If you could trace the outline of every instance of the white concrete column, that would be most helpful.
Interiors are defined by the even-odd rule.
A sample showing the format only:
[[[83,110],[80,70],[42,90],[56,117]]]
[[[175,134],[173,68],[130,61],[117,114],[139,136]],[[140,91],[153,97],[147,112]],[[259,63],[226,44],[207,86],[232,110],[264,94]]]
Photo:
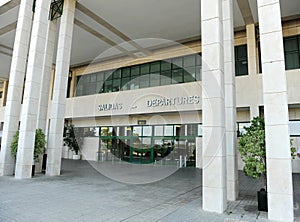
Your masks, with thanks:
[[[56,66],[52,103],[51,107],[49,135],[47,153],[48,151],[47,165],[46,174],[51,176],[60,174],[61,162],[62,149],[63,143],[63,132],[65,112],[66,99],[67,87],[69,71],[71,51],[71,47],[73,31],[75,6],[76,2],[75,0],[64,0],[64,7],[60,25],[58,45],[57,53]]]
[[[247,25],[246,26],[247,44],[248,62],[248,71],[249,75],[256,75],[257,73],[257,63],[256,46],[256,42],[255,25],[253,24],[249,24]]]
[[[31,32],[32,20],[32,6],[33,0],[24,0],[20,2],[17,26],[16,31],[14,43],[13,53],[10,71],[8,91],[5,112],[4,124],[1,147],[0,158],[0,175],[12,175],[14,171],[14,159],[11,155],[10,148],[11,143],[14,135],[18,129],[20,116],[22,95],[24,82],[24,78],[26,70],[27,54],[28,54],[29,42]]]
[[[48,16],[51,0],[44,0],[42,1],[37,1],[36,3],[34,20],[33,21],[32,30],[29,53],[27,69],[26,80],[24,95],[21,118],[20,130],[18,148],[16,163],[15,178],[20,179],[27,178],[31,178],[31,171],[32,167],[35,138],[35,134],[37,121],[37,114],[39,103],[41,79],[43,67],[43,61],[45,52],[46,36],[47,34]]]
[[[73,71],[71,75],[72,75],[71,79],[70,90],[70,98],[75,96],[76,84],[77,76],[76,78],[76,73]]]
[[[6,105],[7,98],[8,88],[8,83],[10,83],[6,80],[5,82],[4,80],[3,87],[3,91],[2,100],[2,104],[1,104],[4,108]]]
[[[46,48],[44,58],[44,62],[42,74],[41,90],[40,94],[41,96],[39,102],[38,116],[37,123],[37,128],[41,128],[45,133],[47,130],[47,115],[49,100],[51,77],[51,76],[53,65],[53,56],[55,44],[56,31],[57,27],[57,20],[55,20],[48,23],[46,46]]]
[[[202,98],[203,142],[203,209],[207,211],[222,213],[227,207],[226,180],[226,155],[225,132],[225,117],[224,84],[224,63],[223,59],[224,55],[223,48],[223,33],[222,0],[212,0],[210,1],[201,1],[201,22],[202,55]]]
[[[255,117],[259,116],[259,106],[256,104],[251,104],[250,107],[250,121]]]
[[[263,81],[263,89],[264,109],[265,121],[266,143],[267,169],[268,208],[268,217],[270,220],[290,222],[294,221],[293,208],[292,166],[291,159],[288,121],[289,123],[288,108],[287,85],[285,70],[283,43],[281,20],[280,0],[257,0],[258,6],[259,23],[260,29],[261,50]]]
[[[233,4],[232,0],[223,0],[223,13],[224,53],[224,71],[225,93],[225,111],[226,145],[226,149],[227,181],[227,199],[231,201],[237,200],[238,192],[238,177],[237,156],[237,152],[236,141],[237,137],[236,130],[236,98],[235,75],[235,68],[234,45],[233,15]]]
[[[197,168],[201,169],[202,167],[202,138],[200,137],[196,137],[196,168]]]

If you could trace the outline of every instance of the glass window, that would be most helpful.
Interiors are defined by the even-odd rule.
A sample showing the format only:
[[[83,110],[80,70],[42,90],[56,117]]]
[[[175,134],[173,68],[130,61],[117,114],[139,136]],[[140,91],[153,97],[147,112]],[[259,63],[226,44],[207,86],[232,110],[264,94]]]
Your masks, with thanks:
[[[201,137],[202,137],[203,133],[202,135],[202,124],[198,124],[198,136]]]
[[[294,121],[289,121],[290,136],[300,136],[300,121],[298,120],[292,120]]]
[[[121,79],[114,79],[113,82],[112,91],[115,92],[120,90],[120,87]]]
[[[112,80],[113,79],[113,75],[112,71],[106,71],[105,74],[105,80]]]
[[[188,67],[190,68],[186,68],[182,71],[184,72],[183,75],[184,80],[182,80],[186,83],[187,82],[191,82],[195,81],[196,72],[195,71],[195,67]]]
[[[91,82],[89,85],[88,90],[89,88],[89,93],[87,94],[91,95],[96,93],[96,82]]]
[[[83,83],[84,84],[88,84],[90,81],[90,75],[89,74],[87,75],[82,76],[81,80]]]
[[[124,68],[121,69],[122,77],[122,78],[126,77],[130,77],[130,68],[128,67]]]
[[[130,78],[128,77],[124,78],[122,78],[121,82],[121,86],[122,88],[120,89],[125,90],[129,90],[130,88]]]
[[[188,124],[187,127],[187,134],[185,135],[190,136],[196,136],[197,134],[197,125],[195,124]]]
[[[140,66],[136,65],[138,66],[135,66],[131,67],[131,76],[136,76],[140,75]]]
[[[142,88],[151,87],[174,84],[201,80],[201,54],[195,54],[182,57],[177,57],[172,59],[168,59],[164,61],[158,61],[116,69],[78,76],[76,91],[76,96],[89,95],[89,94],[113,92],[124,90],[132,90]],[[240,54],[244,53],[243,49],[238,49]]]
[[[172,70],[172,83],[183,83],[183,70],[181,69],[175,69],[177,70]]]
[[[185,136],[185,125],[175,125],[174,128],[174,134],[176,137]]]
[[[113,73],[113,79],[120,79],[121,77],[121,71],[119,68],[117,71],[116,69]]]
[[[177,57],[179,58],[173,58],[172,61],[172,69],[181,68],[183,67],[183,58],[181,57]]]
[[[76,89],[76,96],[82,96],[83,94],[83,85],[81,84],[77,84]]]
[[[163,136],[164,131],[163,126],[154,126],[154,132],[155,136]]]
[[[143,136],[152,136],[152,126],[143,126]]]
[[[140,138],[142,143],[142,147],[145,148],[150,148],[151,146],[151,138]]]
[[[97,73],[96,77],[97,75],[97,81],[103,81],[104,77],[104,73],[102,72],[98,72],[100,73]]]
[[[113,133],[113,127],[101,127],[101,130],[100,135],[103,136],[112,136],[113,135],[112,131]]]
[[[102,92],[103,86],[104,81],[102,80],[103,81],[98,81],[96,84],[96,90],[97,92],[95,93],[101,93]]]
[[[196,65],[198,66],[202,66],[202,54],[200,53],[201,54],[197,54],[196,57]]]
[[[164,136],[173,136],[173,125],[169,125],[171,126],[164,126]]]
[[[151,73],[155,73],[160,72],[160,62],[152,62],[150,65],[150,71]]]
[[[133,129],[133,136],[142,136],[142,126],[134,126]]]
[[[144,75],[140,77],[140,88],[144,88],[149,87],[150,77],[150,75]]]
[[[145,64],[142,64],[140,68],[141,68],[141,74],[149,74],[150,72],[150,67],[149,63]]]
[[[235,46],[235,66],[236,76],[243,75],[247,75],[248,73],[248,66],[247,49],[247,45],[242,45],[238,46]]]
[[[112,80],[106,80],[104,86],[104,92],[112,92]]]
[[[171,61],[169,60],[164,60],[166,61],[161,61],[161,71],[166,71],[171,69]]]
[[[90,76],[90,82],[96,82],[97,81],[97,77],[96,73],[92,74]]]
[[[172,80],[172,76],[171,71],[164,71],[166,72],[162,72],[161,75],[161,80],[160,78],[161,85],[167,85],[171,84]]]
[[[299,57],[297,52],[292,52],[294,53],[289,53],[285,54],[285,62],[286,70],[294,69],[299,68],[299,60],[298,56]]]
[[[188,67],[195,66],[196,64],[195,55],[188,55],[190,56],[185,56],[184,59],[184,67]]]
[[[196,69],[196,81],[201,81],[202,79],[202,67],[201,66],[197,66]]]
[[[133,79],[130,81],[130,90],[139,89],[139,85],[140,83],[139,79],[141,78],[138,77]]]
[[[290,37],[288,38],[284,38],[284,45],[285,61],[285,65],[287,70],[294,69],[296,69],[300,67],[299,61],[300,57],[299,48],[299,37]]]
[[[159,73],[154,73],[150,75],[150,87],[152,87],[159,86],[160,84],[160,77]]]

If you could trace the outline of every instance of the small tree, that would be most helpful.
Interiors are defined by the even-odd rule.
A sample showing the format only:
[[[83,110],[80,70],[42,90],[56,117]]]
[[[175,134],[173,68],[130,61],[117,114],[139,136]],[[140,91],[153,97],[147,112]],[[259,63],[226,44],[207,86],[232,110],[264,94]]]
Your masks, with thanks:
[[[247,131],[242,134],[239,140],[238,145],[238,149],[240,153],[242,159],[245,164],[243,170],[245,174],[255,179],[261,178],[263,175],[265,186],[267,185],[266,159],[266,154],[265,131],[265,126],[264,119],[260,117],[256,117],[251,121],[251,125],[243,128]],[[292,146],[292,140],[290,140],[291,150],[291,155],[293,159],[295,155],[296,148]]]
[[[260,117],[256,117],[251,121],[251,125],[243,128],[247,131],[240,137],[238,144],[238,149],[241,155],[241,157],[245,165],[243,169],[246,175],[256,179],[263,176],[266,183],[266,156],[265,133],[265,127],[264,120]]]
[[[35,139],[34,156],[34,158],[37,162],[39,155],[40,155],[45,153],[46,139],[45,139],[46,137],[42,130],[42,128],[41,130],[40,128],[36,130]]]
[[[82,145],[82,137],[75,132],[74,126],[70,124],[65,126],[65,135],[63,140],[64,142],[64,146],[68,146],[70,150],[75,152],[75,153],[77,156],[80,150],[80,146]]]
[[[45,148],[46,142],[45,135],[42,130],[43,129],[37,129],[36,132],[35,137],[34,154],[34,160],[37,161],[39,160],[39,155],[44,154],[45,152]],[[17,153],[19,136],[19,131],[17,131],[14,136],[11,145],[11,155],[15,157],[16,157]]]

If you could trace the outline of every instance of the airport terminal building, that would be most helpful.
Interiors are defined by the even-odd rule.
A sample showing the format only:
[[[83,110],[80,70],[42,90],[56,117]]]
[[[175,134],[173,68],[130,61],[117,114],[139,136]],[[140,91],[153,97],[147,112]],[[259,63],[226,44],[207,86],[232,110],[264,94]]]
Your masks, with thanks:
[[[61,158],[72,158],[72,152],[63,145],[64,125],[72,124],[83,139],[81,154],[83,159],[94,161],[107,161],[118,159],[137,164],[151,164],[161,161],[177,164],[184,160],[189,166],[201,168],[203,173],[203,210],[221,213],[226,210],[228,200],[235,200],[238,196],[238,172],[243,166],[237,151],[237,138],[255,116],[265,117],[266,130],[269,220],[293,221],[293,192],[292,173],[300,173],[300,160],[291,160],[290,149],[290,138],[294,138],[294,146],[300,146],[300,7],[298,0],[210,0],[167,0],[163,1],[147,0],[117,1],[43,0],[0,0],[0,117],[2,136],[0,155],[0,175],[13,175],[19,179],[31,177],[35,130],[40,127],[47,134],[47,162],[46,175],[53,176],[60,174]],[[11,156],[10,145],[17,129],[20,133],[16,160]]]

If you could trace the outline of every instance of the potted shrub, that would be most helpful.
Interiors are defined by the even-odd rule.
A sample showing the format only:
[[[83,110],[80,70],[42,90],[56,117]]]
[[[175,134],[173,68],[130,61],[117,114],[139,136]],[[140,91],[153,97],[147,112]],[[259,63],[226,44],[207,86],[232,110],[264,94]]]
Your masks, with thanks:
[[[73,159],[78,160],[81,158],[80,153],[79,155],[80,147],[82,144],[82,137],[75,132],[74,126],[70,124],[65,126],[65,133],[63,141],[64,141],[64,146],[68,146],[70,150],[74,152],[73,157]]]
[[[264,119],[260,117],[256,117],[251,121],[251,125],[248,127],[244,127],[245,131],[239,139],[238,144],[238,149],[240,153],[242,159],[245,164],[243,170],[246,175],[256,179],[263,177],[264,183],[264,187],[258,193],[258,210],[263,211],[267,211],[267,183],[266,160],[266,154],[265,131],[265,126]],[[291,142],[291,154],[293,159],[295,155],[296,148],[292,146],[292,139]]]
[[[34,176],[35,168],[35,163],[39,163],[40,161],[40,155],[44,154],[45,152],[45,148],[46,142],[45,135],[42,130],[43,129],[38,129],[36,130],[35,139],[34,152],[33,159],[32,172],[32,176]],[[11,145],[11,155],[15,157],[16,157],[17,153],[19,136],[19,131],[17,131],[14,136]]]

